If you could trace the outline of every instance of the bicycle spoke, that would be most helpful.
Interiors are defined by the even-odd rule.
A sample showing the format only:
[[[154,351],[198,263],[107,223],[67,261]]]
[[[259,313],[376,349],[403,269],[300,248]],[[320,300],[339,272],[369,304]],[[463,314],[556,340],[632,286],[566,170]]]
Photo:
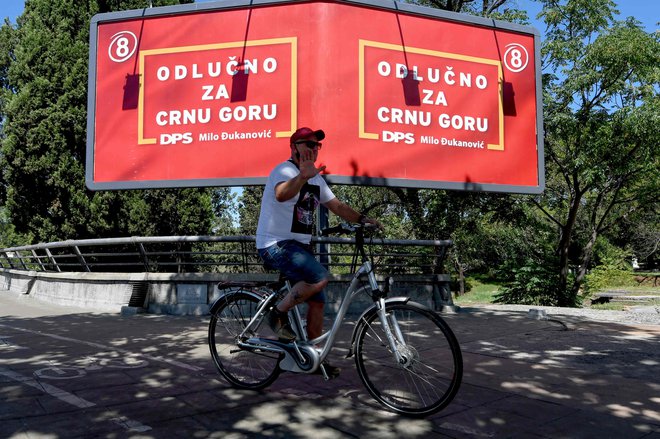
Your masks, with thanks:
[[[370,393],[380,402],[394,411],[409,414],[426,414],[438,410],[448,404],[455,394],[459,384],[462,365],[457,343],[447,327],[441,325],[439,317],[412,305],[399,304],[387,308],[388,316],[387,324],[396,327],[390,328],[396,339],[396,355],[387,341],[385,328],[375,312],[367,316],[359,337],[356,359],[359,373]]]
[[[248,349],[242,349],[237,346],[239,338],[243,338],[246,327],[250,322],[256,312],[260,300],[259,296],[247,293],[235,293],[227,296],[224,302],[215,313],[211,320],[209,328],[209,344],[214,361],[221,374],[233,385],[237,387],[258,389],[266,386],[276,379],[279,373],[279,355],[275,353],[261,352]],[[248,331],[251,336],[258,337],[255,327]]]

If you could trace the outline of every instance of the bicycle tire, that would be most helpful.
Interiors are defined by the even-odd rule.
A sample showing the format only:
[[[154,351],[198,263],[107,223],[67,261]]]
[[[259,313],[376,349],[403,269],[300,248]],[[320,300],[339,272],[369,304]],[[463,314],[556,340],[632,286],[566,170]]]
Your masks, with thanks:
[[[407,360],[405,364],[398,364],[392,352],[376,309],[364,316],[357,336],[355,360],[359,376],[372,397],[388,409],[397,413],[415,417],[427,416],[444,408],[452,401],[460,386],[463,370],[462,354],[457,339],[449,327],[439,315],[428,308],[414,302],[386,304],[387,316],[395,315],[405,344],[401,344],[401,351]]]
[[[239,336],[256,312],[261,298],[256,294],[240,291],[221,296],[221,305],[212,307],[208,333],[208,343],[215,366],[224,378],[234,387],[244,389],[262,389],[270,385],[280,374],[279,362],[281,354],[264,351],[251,351],[242,349],[238,347]],[[261,335],[257,332],[249,335],[256,338]]]

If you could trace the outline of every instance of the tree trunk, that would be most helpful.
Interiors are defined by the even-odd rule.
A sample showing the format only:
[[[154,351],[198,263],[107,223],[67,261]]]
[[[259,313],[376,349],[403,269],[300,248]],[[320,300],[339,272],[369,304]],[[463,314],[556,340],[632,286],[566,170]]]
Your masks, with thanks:
[[[560,258],[559,266],[560,270],[560,275],[558,289],[558,306],[569,306],[572,301],[567,295],[569,268],[569,251],[572,233],[577,219],[577,215],[580,205],[580,201],[582,193],[576,191],[575,197],[573,198],[566,223],[561,228],[561,237],[558,246],[558,250]]]
[[[575,278],[571,292],[573,297],[577,297],[578,294],[586,276],[593,254],[593,249],[595,245],[598,235],[598,231],[593,228],[591,236],[588,242],[582,251],[581,260],[579,268]]]
[[[458,273],[458,278],[459,288],[458,295],[461,296],[465,294],[465,282],[464,271],[456,255],[454,255],[454,262],[456,269]]]

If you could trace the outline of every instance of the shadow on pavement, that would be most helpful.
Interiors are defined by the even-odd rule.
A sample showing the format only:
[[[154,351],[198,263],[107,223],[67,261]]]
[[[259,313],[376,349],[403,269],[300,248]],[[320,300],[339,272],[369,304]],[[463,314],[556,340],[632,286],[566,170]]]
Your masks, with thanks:
[[[112,314],[23,312],[21,306],[4,307],[6,298],[0,300],[0,397],[0,438],[48,437],[233,438],[249,437],[326,438],[342,437],[379,438],[427,437],[660,437],[660,383],[656,377],[660,358],[660,326],[629,326],[561,318],[570,329],[552,322],[529,320],[524,313],[474,309],[444,316],[458,337],[463,350],[465,369],[463,384],[453,404],[427,419],[411,419],[388,413],[369,397],[358,377],[352,359],[344,359],[351,328],[346,326],[331,360],[343,369],[339,378],[326,382],[317,376],[282,375],[272,386],[261,392],[233,390],[214,369],[206,344],[207,318],[147,315],[124,317]]]

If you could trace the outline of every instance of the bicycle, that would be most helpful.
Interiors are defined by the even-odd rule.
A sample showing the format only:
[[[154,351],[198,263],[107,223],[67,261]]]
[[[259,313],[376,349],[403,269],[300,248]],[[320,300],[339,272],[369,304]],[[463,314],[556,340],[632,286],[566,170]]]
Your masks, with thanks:
[[[262,389],[273,383],[282,371],[310,374],[320,368],[325,380],[329,378],[322,364],[331,350],[350,303],[359,294],[367,292],[375,302],[360,315],[353,331],[347,358],[354,356],[359,377],[371,396],[389,410],[401,414],[418,417],[435,413],[448,405],[457,393],[461,383],[463,366],[461,350],[456,338],[447,323],[434,311],[405,297],[386,298],[391,282],[387,281],[383,289],[379,288],[372,261],[365,250],[365,231],[371,231],[374,227],[368,224],[341,225],[324,231],[324,235],[339,233],[353,233],[355,237],[354,262],[358,256],[361,261],[344,295],[331,328],[315,340],[308,340],[298,306],[290,310],[290,321],[297,335],[296,341],[289,343],[278,341],[264,322],[264,316],[291,288],[287,280],[281,288],[277,284],[239,283],[227,283],[218,285],[231,290],[218,298],[210,308],[211,317],[209,325],[208,342],[214,363],[221,375],[234,387],[245,389]],[[367,285],[362,284],[363,275],[368,278]]]

